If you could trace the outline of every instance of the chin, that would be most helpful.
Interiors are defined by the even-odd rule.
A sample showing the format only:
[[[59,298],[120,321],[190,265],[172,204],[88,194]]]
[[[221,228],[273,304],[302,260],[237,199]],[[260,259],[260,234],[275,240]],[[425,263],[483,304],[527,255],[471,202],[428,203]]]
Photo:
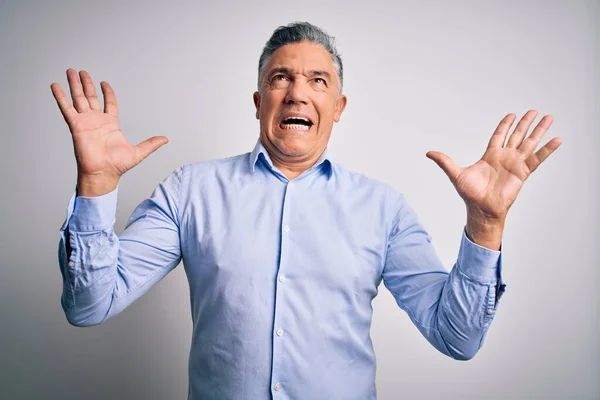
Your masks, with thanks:
[[[306,155],[308,152],[307,146],[302,143],[293,143],[298,141],[296,140],[292,140],[288,139],[283,142],[278,142],[275,146],[281,153],[289,157],[300,157]]]
[[[303,157],[309,155],[316,145],[316,139],[313,135],[314,131],[311,129],[307,131],[301,131],[289,130],[275,129],[270,133],[265,132],[264,136],[273,148],[279,153],[287,157],[296,158]]]

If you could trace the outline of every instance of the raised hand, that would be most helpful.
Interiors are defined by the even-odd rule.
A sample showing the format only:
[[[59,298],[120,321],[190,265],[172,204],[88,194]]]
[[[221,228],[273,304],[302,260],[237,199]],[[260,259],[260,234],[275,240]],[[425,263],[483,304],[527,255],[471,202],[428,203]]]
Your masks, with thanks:
[[[121,132],[118,119],[118,108],[115,93],[107,82],[100,83],[104,99],[104,111],[101,110],[94,84],[89,74],[85,70],[78,73],[72,69],[67,69],[67,77],[73,102],[72,105],[58,83],[51,83],[51,90],[62,114],[69,127],[72,136],[78,172],[77,189],[78,195],[87,196],[97,196],[110,192],[116,188],[120,176],[138,164],[150,154],[169,141],[165,136],[154,136],[136,145],[130,144]]]
[[[504,117],[496,129],[482,158],[472,166],[460,167],[449,156],[437,151],[429,151],[426,156],[436,162],[447,175],[467,206],[468,217],[467,222],[467,232],[477,242],[488,247],[499,247],[505,219],[509,209],[514,202],[524,182],[539,165],[561,145],[560,137],[552,139],[537,151],[535,151],[544,134],[551,126],[554,118],[550,115],[545,115],[533,130],[531,134],[527,136],[530,127],[538,112],[530,109],[521,119],[505,145],[505,141],[509,130],[516,118],[515,114],[509,114]]]

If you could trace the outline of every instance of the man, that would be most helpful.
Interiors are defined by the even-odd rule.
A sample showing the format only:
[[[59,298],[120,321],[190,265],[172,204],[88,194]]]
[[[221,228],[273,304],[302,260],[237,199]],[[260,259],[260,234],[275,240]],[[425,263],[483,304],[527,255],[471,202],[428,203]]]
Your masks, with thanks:
[[[371,303],[382,281],[427,340],[440,351],[456,359],[469,359],[480,349],[504,289],[501,274],[501,241],[506,214],[527,177],[561,144],[558,137],[534,152],[553,119],[545,115],[527,137],[537,112],[527,112],[504,144],[516,116],[509,113],[498,125],[481,160],[465,169],[439,151],[426,154],[444,170],[465,202],[467,218],[456,264],[448,274],[436,255],[429,236],[404,198],[390,187],[344,168],[329,158],[326,150],[334,121],[339,121],[348,100],[342,93],[343,64],[330,36],[309,23],[297,23],[278,28],[267,43],[259,60],[258,91],[253,94],[261,134],[252,152],[226,159],[183,165],[168,177],[136,208],[123,233],[117,237],[113,231],[119,177],[168,141],[165,137],[154,137],[132,147],[120,131],[115,94],[108,83],[101,82],[105,111],[101,110],[90,74],[67,70],[73,106],[56,83],[50,86],[72,134],[78,171],[77,190],[70,202],[67,218],[61,230],[59,258],[64,284],[61,302],[69,322],[80,327],[99,324],[123,310],[183,261],[190,287],[193,334],[189,363],[189,399],[376,399],[375,358],[369,333],[372,313]]]

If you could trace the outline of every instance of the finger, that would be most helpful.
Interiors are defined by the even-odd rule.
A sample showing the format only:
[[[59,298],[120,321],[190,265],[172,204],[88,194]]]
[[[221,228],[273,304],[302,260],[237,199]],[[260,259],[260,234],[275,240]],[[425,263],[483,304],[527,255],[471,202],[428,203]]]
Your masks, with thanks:
[[[462,169],[452,158],[441,152],[435,151],[430,151],[426,153],[426,156],[438,164],[439,167],[444,171],[453,184],[457,178],[461,174]]]
[[[529,169],[530,173],[536,170],[543,161],[551,154],[562,144],[562,140],[557,137],[550,141],[544,146],[526,159],[526,163]]]
[[[162,146],[168,142],[167,138],[163,136],[154,136],[140,143],[135,146],[137,150],[138,158],[138,163],[147,157],[152,153]]]
[[[104,112],[112,115],[118,118],[118,106],[116,96],[114,91],[108,82],[104,81],[100,83],[103,94],[104,100]]]
[[[506,148],[515,148],[519,147],[524,138],[528,131],[532,123],[535,119],[537,115],[537,110],[529,110],[523,117],[519,122],[513,133],[510,136]]]
[[[531,155],[535,150],[544,135],[553,123],[554,119],[551,115],[545,115],[537,125],[533,131],[522,143],[518,148],[521,152],[527,156]]]
[[[81,70],[80,73],[80,78],[82,83],[83,89],[84,94],[92,110],[101,110],[94,84],[90,74],[86,71]]]
[[[516,115],[511,113],[505,116],[501,121],[492,135],[488,144],[488,148],[498,147],[503,148],[508,131],[516,119]]]
[[[68,97],[65,94],[60,85],[56,83],[51,83],[51,89],[52,93],[65,120],[69,124],[78,115],[77,111],[69,101]]]
[[[81,113],[89,110],[90,108],[87,99],[84,94],[83,89],[79,77],[78,73],[73,69],[67,69],[67,77],[74,106],[77,111]]]

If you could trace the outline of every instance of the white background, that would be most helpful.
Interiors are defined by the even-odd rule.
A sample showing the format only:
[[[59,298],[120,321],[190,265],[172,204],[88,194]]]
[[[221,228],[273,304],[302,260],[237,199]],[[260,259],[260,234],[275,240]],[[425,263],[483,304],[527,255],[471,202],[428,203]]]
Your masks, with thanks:
[[[117,229],[121,230],[134,207],[152,192],[157,183],[183,163],[219,158],[250,151],[259,133],[252,100],[260,51],[275,27],[297,20],[309,20],[335,36],[344,62],[348,107],[333,132],[330,148],[333,158],[352,169],[388,183],[404,193],[431,234],[438,253],[449,268],[454,263],[465,218],[464,205],[442,171],[424,155],[429,150],[442,150],[464,165],[477,161],[499,120],[510,111],[521,117],[530,107],[556,117],[547,137],[562,136],[563,146],[530,177],[509,215],[504,240],[504,277],[508,287],[483,349],[471,362],[454,361],[438,353],[420,335],[383,286],[375,301],[372,334],[378,359],[377,385],[380,399],[545,398],[596,399],[600,397],[599,251],[600,51],[600,1],[505,2],[357,2],[353,4],[327,2],[193,3],[90,1],[0,1],[0,157],[2,176],[0,251],[0,399],[184,399],[187,394],[187,362],[191,333],[188,286],[181,266],[119,316],[93,329],[68,326],[59,302],[62,286],[57,260],[58,231],[75,184],[76,170],[69,133],[48,88],[56,80],[66,89],[66,68],[87,69],[96,81],[109,80],[118,95],[123,132],[135,143],[153,135],[167,135],[171,142],[125,176],[120,183]]]

